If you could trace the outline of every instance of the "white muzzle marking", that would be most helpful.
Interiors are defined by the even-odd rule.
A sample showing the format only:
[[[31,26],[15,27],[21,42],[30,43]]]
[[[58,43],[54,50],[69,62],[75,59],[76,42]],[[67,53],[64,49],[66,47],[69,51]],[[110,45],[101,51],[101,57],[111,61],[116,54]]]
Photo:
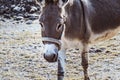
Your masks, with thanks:
[[[56,44],[45,44],[44,47],[44,53],[49,56],[50,55],[57,52],[58,54],[57,50],[58,52],[58,48],[54,45]]]
[[[55,44],[45,44],[44,49],[44,58],[49,62],[56,62],[58,58],[58,49]]]

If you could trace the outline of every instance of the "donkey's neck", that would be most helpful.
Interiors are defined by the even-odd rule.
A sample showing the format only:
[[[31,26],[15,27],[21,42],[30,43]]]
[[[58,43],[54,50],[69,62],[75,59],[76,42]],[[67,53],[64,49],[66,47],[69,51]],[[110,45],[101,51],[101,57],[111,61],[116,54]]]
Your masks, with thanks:
[[[79,0],[74,0],[72,6],[71,3],[66,6],[65,9],[65,10],[67,14],[67,21],[66,19],[67,23],[66,21],[65,37],[69,38],[70,39],[74,39],[83,40],[87,37],[85,37],[87,32],[86,26],[85,23],[86,25],[85,19],[84,10],[83,3]]]

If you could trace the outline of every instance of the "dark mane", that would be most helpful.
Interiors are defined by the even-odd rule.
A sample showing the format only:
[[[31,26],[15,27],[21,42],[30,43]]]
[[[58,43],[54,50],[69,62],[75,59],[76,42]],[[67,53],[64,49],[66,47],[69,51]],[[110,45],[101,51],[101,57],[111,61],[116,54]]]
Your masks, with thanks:
[[[57,0],[45,0],[45,3],[48,4],[55,4],[59,1]]]

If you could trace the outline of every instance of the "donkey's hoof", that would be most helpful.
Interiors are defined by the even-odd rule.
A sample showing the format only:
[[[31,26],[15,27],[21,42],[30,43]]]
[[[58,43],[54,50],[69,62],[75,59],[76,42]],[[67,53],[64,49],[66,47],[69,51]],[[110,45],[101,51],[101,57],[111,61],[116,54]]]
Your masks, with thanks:
[[[90,80],[90,78],[88,77],[83,80]]]
[[[58,79],[56,80],[64,80],[64,76],[58,76]]]

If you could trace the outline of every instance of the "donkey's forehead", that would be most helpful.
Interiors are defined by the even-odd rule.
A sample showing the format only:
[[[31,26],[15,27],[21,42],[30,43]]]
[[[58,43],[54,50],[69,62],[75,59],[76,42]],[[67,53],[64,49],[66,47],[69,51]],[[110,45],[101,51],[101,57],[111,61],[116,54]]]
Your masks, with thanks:
[[[61,14],[62,10],[59,6],[52,4],[54,5],[51,4],[47,4],[49,5],[44,5],[46,6],[42,7],[40,17],[40,19],[45,20],[49,18],[50,19],[58,19],[55,17],[61,17]]]
[[[43,12],[46,13],[57,13],[61,12],[61,9],[58,5],[54,4],[47,4],[43,7],[42,8]]]

